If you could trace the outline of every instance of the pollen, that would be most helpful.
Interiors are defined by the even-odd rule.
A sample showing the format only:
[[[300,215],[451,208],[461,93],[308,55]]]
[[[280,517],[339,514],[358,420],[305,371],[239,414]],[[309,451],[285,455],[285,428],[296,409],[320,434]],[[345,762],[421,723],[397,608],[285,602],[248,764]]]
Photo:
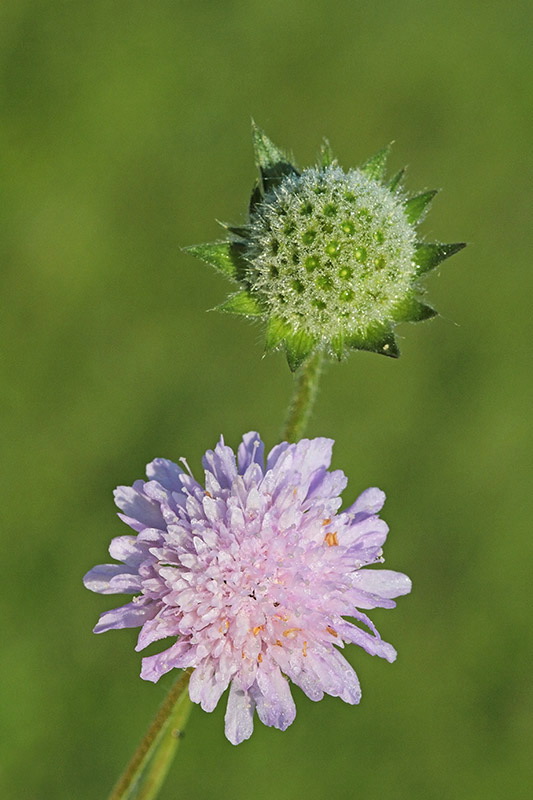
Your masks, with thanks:
[[[307,641],[305,641],[303,642],[302,653],[304,657],[307,657],[307,645],[308,645]]]
[[[290,628],[283,631],[283,635],[288,638],[292,639],[296,637],[297,633],[301,631],[303,629],[296,627],[292,628]]]
[[[261,626],[255,626],[252,630],[253,635],[256,636],[262,630],[264,630],[264,625],[259,625]]]
[[[334,628],[330,626],[326,626],[326,631],[336,638],[338,637],[338,634]]]
[[[263,660],[263,658],[262,653],[259,653],[257,657],[257,660],[260,664]]]
[[[331,518],[327,518],[322,521],[322,525],[325,526],[329,525],[331,522],[332,521]]]
[[[331,547],[332,546],[338,546],[339,543],[338,540],[337,532],[328,532],[325,536],[324,540],[327,545]]]

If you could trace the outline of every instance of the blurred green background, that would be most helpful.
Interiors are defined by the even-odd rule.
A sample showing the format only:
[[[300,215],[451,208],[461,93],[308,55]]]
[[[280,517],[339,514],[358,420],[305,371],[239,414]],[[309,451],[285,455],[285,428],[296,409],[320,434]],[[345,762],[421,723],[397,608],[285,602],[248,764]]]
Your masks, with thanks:
[[[330,698],[314,705],[297,690],[298,719],[285,734],[259,725],[250,741],[234,749],[222,736],[223,701],[212,716],[196,710],[162,798],[383,798],[526,798],[531,774],[531,521],[531,237],[531,43],[532,7],[529,2],[300,0],[125,1],[9,0],[0,6],[1,79],[0,184],[2,489],[2,678],[0,682],[0,797],[18,800],[104,798],[169,687],[168,677],[155,686],[140,680],[135,630],[94,637],[90,628],[112,599],[89,594],[80,583],[86,569],[105,560],[109,538],[127,531],[115,517],[110,490],[142,476],[145,463],[155,456],[186,457],[197,471],[202,453],[222,432],[231,445],[248,429],[258,429],[271,447],[276,441],[292,381],[282,354],[262,358],[262,332],[242,320],[204,312],[225,298],[229,286],[208,267],[179,251],[182,246],[219,237],[216,219],[242,222],[254,171],[249,129],[251,116],[302,165],[311,164],[325,134],[345,167],[354,166],[394,138],[392,170],[409,163],[408,189],[443,188],[423,229],[429,239],[471,243],[428,280],[429,298],[443,316],[425,325],[399,327],[402,356],[399,362],[360,352],[327,370],[309,434],[335,437],[335,465],[349,475],[346,503],[371,484],[389,493],[384,516],[392,528],[386,552],[388,565],[412,576],[415,590],[394,611],[373,614],[383,634],[400,652],[394,666],[349,648],[363,685],[363,703],[357,709]]]

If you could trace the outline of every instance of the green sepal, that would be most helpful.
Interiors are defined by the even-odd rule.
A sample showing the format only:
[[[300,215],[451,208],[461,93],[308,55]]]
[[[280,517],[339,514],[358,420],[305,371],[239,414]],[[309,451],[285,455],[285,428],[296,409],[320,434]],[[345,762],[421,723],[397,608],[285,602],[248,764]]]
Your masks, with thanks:
[[[359,169],[363,172],[370,178],[379,181],[383,179],[386,169],[386,164],[391,148],[391,143],[362,164]]]
[[[264,193],[276,187],[281,181],[285,177],[292,174],[297,175],[299,174],[286,155],[267,137],[265,133],[252,122],[252,131],[255,160],[261,174],[262,186]]]
[[[386,323],[376,323],[361,333],[348,335],[345,340],[345,344],[352,349],[356,349],[370,351],[390,357],[397,358],[401,355],[393,333],[391,326]]]
[[[415,296],[410,296],[401,301],[391,312],[391,318],[397,322],[420,322],[437,316],[438,312],[430,306],[421,302]]]
[[[275,316],[270,316],[267,322],[265,347],[267,351],[272,350],[279,346],[291,333],[291,328],[282,318]]]
[[[413,259],[414,262],[417,266],[417,274],[421,275],[431,270],[446,259],[458,252],[466,246],[466,243],[452,243],[448,244],[434,243],[418,243]]]
[[[304,331],[300,330],[285,337],[285,346],[288,364],[290,368],[293,372],[301,365],[314,349],[317,343],[317,339]]]
[[[251,296],[248,291],[244,290],[231,296],[222,304],[216,307],[215,310],[229,313],[255,317],[264,315],[264,311],[259,304],[255,297]]]
[[[262,183],[258,181],[255,185],[252,191],[249,204],[249,214],[250,216],[254,213],[257,206],[262,202],[264,197]]]
[[[261,169],[272,167],[279,163],[290,163],[284,152],[279,149],[252,120],[252,133],[255,159],[257,167]]]
[[[427,211],[434,197],[438,192],[438,190],[431,190],[413,197],[405,201],[404,206],[406,216],[409,222],[413,224],[421,220]]]
[[[321,167],[325,168],[335,163],[335,158],[330,144],[328,140],[324,138],[321,145],[320,152],[320,157],[319,162]]]
[[[250,233],[250,226],[246,225],[240,226],[236,226],[221,222],[220,221],[221,226],[226,230],[233,235],[245,240],[249,239]]]
[[[185,252],[197,257],[209,264],[228,277],[233,279],[237,279],[238,269],[235,259],[235,248],[233,243],[229,242],[215,242],[190,246],[183,248]]]
[[[387,185],[392,194],[398,189],[402,182],[407,168],[403,168],[397,172],[391,179]]]

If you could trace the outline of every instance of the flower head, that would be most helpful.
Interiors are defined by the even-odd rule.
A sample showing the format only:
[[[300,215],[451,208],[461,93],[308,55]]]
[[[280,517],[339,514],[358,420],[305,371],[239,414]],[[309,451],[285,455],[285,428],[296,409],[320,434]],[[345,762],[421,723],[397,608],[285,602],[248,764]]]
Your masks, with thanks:
[[[387,183],[383,181],[389,148],[385,148],[357,169],[345,171],[338,166],[326,145],[319,165],[299,172],[284,153],[254,126],[254,146],[261,177],[252,194],[248,223],[242,227],[227,226],[228,240],[190,247],[188,251],[209,263],[240,284],[241,289],[220,306],[220,310],[267,320],[267,349],[284,346],[290,367],[294,370],[319,347],[341,358],[350,349],[364,349],[395,357],[400,354],[394,336],[394,324],[404,321],[421,321],[437,315],[435,310],[421,301],[420,276],[465,246],[461,243],[447,244],[419,242],[416,229],[436,192],[430,191],[408,198],[399,189],[404,170]]]
[[[147,466],[148,480],[117,488],[115,495],[121,518],[137,533],[113,539],[108,552],[120,563],[95,566],[83,579],[88,589],[105,594],[135,594],[131,603],[104,613],[95,628],[97,634],[114,628],[141,627],[136,650],[167,637],[178,637],[167,650],[143,659],[141,677],[154,682],[174,668],[194,667],[189,688],[191,700],[212,712],[225,689],[230,686],[225,722],[227,738],[236,745],[252,734],[254,709],[263,723],[284,730],[293,720],[296,713],[287,678],[300,687],[311,700],[319,700],[327,693],[355,705],[361,696],[357,675],[338,649],[351,642],[392,662],[397,655],[393,647],[384,641],[362,609],[395,607],[394,597],[410,592],[410,580],[403,574],[374,567],[383,561],[382,548],[389,528],[377,515],[386,497],[379,489],[368,489],[347,509],[339,514],[340,494],[348,482],[341,471],[329,471],[333,440],[320,438],[276,445],[264,461],[264,446],[257,433],[245,434],[236,454],[222,441],[204,456],[205,480],[204,486],[170,460],[156,459]]]

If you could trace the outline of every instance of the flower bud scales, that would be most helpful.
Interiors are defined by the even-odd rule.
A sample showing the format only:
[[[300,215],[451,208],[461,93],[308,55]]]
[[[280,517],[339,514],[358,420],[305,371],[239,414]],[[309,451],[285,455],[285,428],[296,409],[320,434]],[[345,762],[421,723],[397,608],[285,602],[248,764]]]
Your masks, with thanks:
[[[350,349],[364,349],[395,357],[400,355],[393,332],[397,322],[424,320],[436,315],[435,310],[421,301],[420,276],[465,246],[461,243],[447,245],[420,242],[416,229],[436,192],[430,191],[408,198],[399,190],[403,170],[386,184],[384,176],[388,147],[381,151],[359,168],[344,171],[332,158],[328,148],[324,149],[320,165],[299,172],[282,152],[258,129],[254,127],[254,146],[260,177],[251,199],[248,223],[243,227],[226,226],[229,240],[186,248],[240,284],[241,289],[219,307],[224,311],[267,320],[267,349],[284,346],[291,369],[295,369],[320,347],[340,358]]]

